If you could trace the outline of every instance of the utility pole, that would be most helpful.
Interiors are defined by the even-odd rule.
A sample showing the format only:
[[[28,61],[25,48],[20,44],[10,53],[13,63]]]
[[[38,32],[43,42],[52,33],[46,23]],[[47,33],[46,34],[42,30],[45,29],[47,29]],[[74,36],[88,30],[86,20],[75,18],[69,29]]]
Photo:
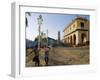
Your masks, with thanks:
[[[47,47],[48,45],[48,28],[47,30]]]
[[[40,41],[40,39],[41,27],[43,20],[42,15],[39,15],[38,19],[37,17],[38,23],[38,30],[39,34],[38,39],[38,48],[40,48],[41,39]]]

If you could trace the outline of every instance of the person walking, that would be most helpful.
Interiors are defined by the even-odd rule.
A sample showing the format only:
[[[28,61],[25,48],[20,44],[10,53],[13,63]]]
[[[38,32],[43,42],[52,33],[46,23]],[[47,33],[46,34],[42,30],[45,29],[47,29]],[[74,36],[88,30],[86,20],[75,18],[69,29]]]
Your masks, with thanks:
[[[45,65],[48,66],[49,56],[49,47],[45,46],[44,48],[45,54],[45,58],[44,56],[45,61]]]
[[[36,45],[33,51],[34,51],[35,56],[33,58],[34,63],[35,61],[35,66],[40,66],[39,54],[40,50],[37,45]]]

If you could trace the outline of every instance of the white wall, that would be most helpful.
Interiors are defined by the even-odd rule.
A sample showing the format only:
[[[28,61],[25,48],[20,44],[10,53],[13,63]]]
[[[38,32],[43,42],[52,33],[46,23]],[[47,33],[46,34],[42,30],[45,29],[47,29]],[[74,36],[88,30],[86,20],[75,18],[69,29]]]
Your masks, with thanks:
[[[99,32],[100,28],[100,14],[99,16],[100,12],[100,9],[99,2],[100,4],[99,0],[1,0],[0,3],[0,11],[1,9],[0,14],[0,80],[15,80],[11,77],[10,76],[10,72],[11,68],[10,70],[11,64],[11,2],[16,1],[33,1],[36,6],[36,4],[40,5],[55,6],[65,6],[65,7],[69,4],[81,6],[83,5],[88,7],[93,6],[95,6],[98,10],[96,14],[97,19],[95,28],[93,29],[97,30],[96,33],[93,34],[95,37],[93,41],[95,48],[96,46],[96,51],[94,51],[98,53],[98,55],[96,55],[97,59],[96,59],[98,63],[96,64],[98,65],[97,68],[97,73],[92,72],[90,73],[82,73],[78,74],[80,73],[74,74],[75,73],[71,74],[67,74],[59,76],[53,76],[49,77],[49,76],[44,77],[38,76],[40,77],[23,78],[17,80],[37,80],[35,79],[40,80],[100,80],[99,74],[100,72],[100,60],[99,56],[100,56],[99,46],[100,42],[99,43],[100,39],[100,30]],[[97,35],[96,37],[95,35]]]

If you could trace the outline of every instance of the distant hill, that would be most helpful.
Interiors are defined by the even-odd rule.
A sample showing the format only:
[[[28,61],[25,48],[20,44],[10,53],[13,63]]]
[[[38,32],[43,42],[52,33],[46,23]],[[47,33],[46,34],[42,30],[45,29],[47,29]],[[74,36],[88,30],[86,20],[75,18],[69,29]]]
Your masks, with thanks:
[[[26,48],[31,48],[35,47],[35,45],[39,42],[35,41],[34,41],[26,39]]]
[[[56,40],[52,38],[48,37],[48,41],[48,45],[52,45],[53,47],[60,46],[64,46],[63,43],[60,42],[60,44],[58,44],[58,40]],[[36,44],[37,46],[38,44],[38,40],[33,41],[31,40],[26,39],[26,48],[34,48]],[[45,40],[43,40],[42,38],[41,43],[42,46],[47,44],[47,39]]]
[[[33,41],[31,40],[26,39],[26,48],[31,48],[36,47],[34,46],[38,44],[38,40]],[[57,43],[57,40],[56,40],[52,38],[48,37],[48,43],[49,45],[53,45]],[[40,40],[43,42],[40,44],[44,45],[47,44],[47,41]]]
[[[53,45],[57,44],[57,40],[56,40],[52,38],[48,37],[48,44],[53,46]]]

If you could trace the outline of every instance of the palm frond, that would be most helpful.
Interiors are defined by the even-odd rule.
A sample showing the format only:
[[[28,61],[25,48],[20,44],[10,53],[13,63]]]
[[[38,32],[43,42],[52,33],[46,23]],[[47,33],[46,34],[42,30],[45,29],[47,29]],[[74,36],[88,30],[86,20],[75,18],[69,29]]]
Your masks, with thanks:
[[[26,28],[28,25],[28,21],[26,16],[25,20]]]

